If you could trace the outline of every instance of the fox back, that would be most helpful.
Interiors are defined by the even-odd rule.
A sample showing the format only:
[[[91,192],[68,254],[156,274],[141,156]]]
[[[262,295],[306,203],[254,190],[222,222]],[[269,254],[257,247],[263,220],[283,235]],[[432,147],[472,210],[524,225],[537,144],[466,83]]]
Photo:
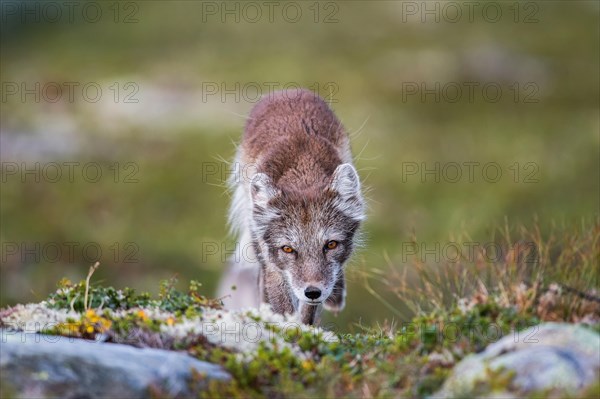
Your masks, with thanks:
[[[234,191],[229,221],[237,236],[243,256],[233,262],[229,275],[224,281],[231,285],[232,275],[241,277],[235,282],[239,292],[233,291],[230,307],[254,306],[259,302],[267,302],[278,313],[299,314],[303,322],[311,324],[316,322],[321,306],[336,312],[344,308],[345,296],[344,265],[354,249],[357,231],[364,216],[364,206],[358,174],[353,167],[348,135],[328,105],[318,95],[306,90],[287,90],[274,93],[262,99],[251,111],[236,158],[236,172],[230,182]],[[253,291],[256,299],[251,301]]]

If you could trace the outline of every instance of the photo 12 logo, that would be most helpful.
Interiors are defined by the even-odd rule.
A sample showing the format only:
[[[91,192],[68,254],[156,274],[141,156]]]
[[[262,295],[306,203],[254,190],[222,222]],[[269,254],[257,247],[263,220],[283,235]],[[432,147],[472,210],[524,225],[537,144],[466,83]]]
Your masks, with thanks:
[[[22,183],[34,182],[35,183],[57,183],[63,181],[70,183],[82,182],[89,183],[97,183],[103,179],[117,183],[139,183],[138,175],[139,167],[137,163],[133,162],[128,162],[122,163],[116,162],[106,165],[96,162],[85,162],[73,161],[71,162],[53,162],[43,163],[37,162],[33,163],[21,162],[1,162],[1,182],[6,183],[10,181],[18,181]]]
[[[528,325],[525,323],[519,323],[510,330],[505,332],[500,324],[493,322],[484,324],[475,322],[460,322],[449,321],[442,323],[435,322],[431,324],[408,322],[404,322],[399,325],[398,334],[402,342],[410,342],[413,338],[417,337],[423,342],[453,343],[462,340],[485,342],[489,344],[497,342],[504,337],[512,335],[514,344],[520,342],[530,344],[538,343],[539,341],[536,335],[539,329],[538,325]],[[529,327],[528,331],[519,331]]]
[[[339,92],[339,87],[337,83],[333,82],[326,82],[324,83],[314,82],[303,84],[296,82],[216,82],[202,82],[202,102],[204,103],[217,100],[223,103],[230,102],[238,103],[242,102],[255,103],[259,101],[264,97],[271,96],[278,91],[285,90],[306,88],[315,93],[315,96],[320,95],[330,104],[338,102],[337,96]],[[295,94],[283,94],[292,96]]]
[[[61,101],[71,103],[79,102],[96,103],[101,100],[103,96],[107,96],[115,103],[139,103],[137,96],[139,89],[139,85],[134,82],[114,82],[104,85],[94,82],[27,82],[4,81],[1,85],[0,97],[2,103],[13,102],[19,102],[23,103],[32,102],[38,103],[42,102],[53,103]]]
[[[454,23],[465,22],[472,23],[476,22],[497,23],[503,20],[508,20],[514,23],[523,23],[527,24],[539,22],[539,6],[536,2],[528,1],[500,2],[490,1],[400,1],[401,13],[401,21],[404,23],[410,22],[431,23]]]
[[[272,23],[278,22],[295,23],[305,21],[328,24],[339,22],[339,5],[335,2],[330,1],[326,2],[315,1],[311,2],[282,1],[221,1],[217,2],[213,1],[202,1],[202,22],[238,23],[242,22],[249,23],[267,22]]]
[[[62,242],[25,242],[7,241],[1,243],[2,255],[1,262],[36,263],[55,263],[59,262],[72,263],[83,261],[87,263],[92,263],[102,260],[110,260],[115,263],[135,263],[139,262],[139,256],[140,248],[138,244],[134,242],[114,242],[104,246],[104,251],[101,243],[91,241],[87,242],[68,241]]]
[[[23,24],[42,23],[72,24],[77,23],[98,23],[102,21],[107,21],[115,23],[139,23],[139,2],[127,1],[2,1],[0,5],[2,23],[14,22]]]
[[[402,82],[401,86],[403,103],[413,102],[428,103],[453,103],[464,102],[473,103],[477,102],[492,103],[499,103],[502,99],[516,103],[531,104],[540,102],[539,94],[540,90],[539,85],[534,82],[513,82],[509,84],[501,84],[497,82]]]
[[[422,263],[433,262],[437,263],[444,262],[455,264],[463,261],[470,262],[474,262],[479,259],[489,262],[506,262],[510,259],[521,264],[532,264],[538,261],[538,248],[534,242],[519,242],[511,248],[507,248],[494,241],[484,242],[471,241],[461,242],[421,242],[410,241],[401,243],[402,262],[406,263],[411,259],[415,259]]]
[[[236,263],[242,262],[246,264],[258,264],[258,259],[254,251],[253,243],[242,243],[238,242],[231,244],[225,242],[213,241],[204,241],[201,246],[202,255],[201,259],[202,263],[213,262],[224,263],[229,260]]]
[[[243,164],[239,162],[225,162],[212,161],[208,162],[202,162],[201,167],[201,178],[203,183],[219,183],[228,182],[232,183],[247,182],[251,182],[258,171],[258,166],[253,163]]]
[[[498,183],[502,178],[509,179],[514,183],[539,183],[540,179],[539,174],[540,168],[538,164],[534,162],[515,162],[504,166],[500,163],[494,162],[465,161],[463,162],[401,162],[401,179],[402,183],[406,183],[410,181],[418,181],[421,183],[476,183],[480,182],[491,183]]]

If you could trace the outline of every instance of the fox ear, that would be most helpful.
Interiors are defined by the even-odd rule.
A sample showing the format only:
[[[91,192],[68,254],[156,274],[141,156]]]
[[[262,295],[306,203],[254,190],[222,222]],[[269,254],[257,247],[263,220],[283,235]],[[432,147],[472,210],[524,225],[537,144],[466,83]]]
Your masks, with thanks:
[[[346,163],[338,166],[333,174],[333,179],[330,187],[340,195],[340,201],[338,205],[341,211],[356,220],[364,220],[364,206],[361,191],[360,181],[357,173],[355,169],[351,164]]]
[[[277,195],[278,191],[273,185],[270,178],[266,174],[262,173],[257,173],[252,179],[250,187],[251,195],[253,204],[262,208],[266,210],[268,202]]]

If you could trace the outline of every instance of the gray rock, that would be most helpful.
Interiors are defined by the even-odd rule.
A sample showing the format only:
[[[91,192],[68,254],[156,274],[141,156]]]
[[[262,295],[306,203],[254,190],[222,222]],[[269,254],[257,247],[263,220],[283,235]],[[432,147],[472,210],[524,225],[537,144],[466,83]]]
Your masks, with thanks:
[[[507,373],[510,381],[504,391],[488,392],[488,396],[512,396],[509,392],[522,394],[535,391],[550,390],[572,394],[578,392],[596,382],[600,376],[600,335],[584,327],[570,324],[546,323],[504,338],[489,346],[481,353],[468,356],[456,366],[440,391],[432,397],[437,398],[464,397],[482,394],[481,389],[490,379],[490,373]]]
[[[119,344],[103,343],[79,339],[1,330],[0,357],[0,383],[2,387],[2,397],[19,397],[23,398],[44,397],[77,398],[136,398],[149,397],[152,392],[170,397],[183,397],[191,395],[190,386],[192,375],[198,373],[206,377],[200,380],[194,379],[194,389],[203,389],[209,380],[229,380],[230,376],[218,366],[192,358],[184,353],[156,349],[140,348]]]

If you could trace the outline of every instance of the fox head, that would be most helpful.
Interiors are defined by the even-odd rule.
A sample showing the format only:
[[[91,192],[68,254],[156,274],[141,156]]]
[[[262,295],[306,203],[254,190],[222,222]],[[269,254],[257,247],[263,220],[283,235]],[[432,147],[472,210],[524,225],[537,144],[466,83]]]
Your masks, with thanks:
[[[253,239],[257,254],[262,261],[281,270],[285,279],[295,298],[294,302],[300,301],[312,304],[324,303],[335,290],[344,290],[345,284],[336,284],[339,278],[343,279],[343,267],[353,251],[355,237],[361,221],[364,219],[364,207],[358,174],[351,164],[342,164],[337,167],[332,175],[319,190],[287,191],[278,188],[266,174],[257,172],[250,185],[253,209],[252,215]],[[334,292],[344,300],[344,292]]]

